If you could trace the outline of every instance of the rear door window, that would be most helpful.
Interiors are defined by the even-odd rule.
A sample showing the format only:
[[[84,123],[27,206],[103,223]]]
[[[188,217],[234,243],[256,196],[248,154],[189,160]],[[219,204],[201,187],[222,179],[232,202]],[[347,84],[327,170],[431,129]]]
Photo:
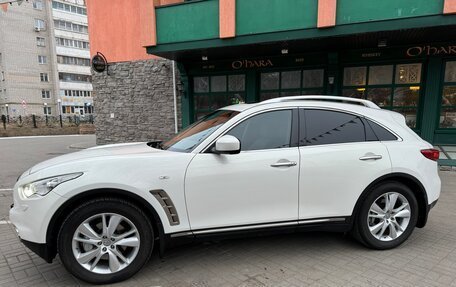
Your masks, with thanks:
[[[366,137],[365,124],[361,118],[355,115],[336,111],[313,109],[306,109],[304,112],[304,119],[300,118],[301,123],[300,128],[301,145],[319,145],[343,143],[358,142],[362,142],[366,141]]]

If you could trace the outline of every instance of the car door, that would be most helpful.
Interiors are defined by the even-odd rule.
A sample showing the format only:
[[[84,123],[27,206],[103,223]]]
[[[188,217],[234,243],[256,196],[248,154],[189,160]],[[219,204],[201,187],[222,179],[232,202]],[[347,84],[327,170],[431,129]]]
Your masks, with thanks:
[[[300,114],[300,124],[301,144],[300,148],[301,162],[299,197],[299,219],[323,218],[334,219],[334,217],[343,217],[350,216],[359,197],[366,187],[377,178],[391,171],[391,165],[387,148],[376,138],[366,120],[357,115],[340,111],[320,109],[301,109]]]
[[[211,147],[195,156],[188,167],[185,182],[185,194],[189,219],[192,230],[224,227],[245,228],[245,225],[270,224],[274,225],[293,224],[298,220],[298,188],[299,154],[297,145],[298,123],[297,110],[289,109],[283,109],[264,112],[248,117],[224,133],[238,138],[241,143],[241,152],[237,154],[217,154],[210,152]]]

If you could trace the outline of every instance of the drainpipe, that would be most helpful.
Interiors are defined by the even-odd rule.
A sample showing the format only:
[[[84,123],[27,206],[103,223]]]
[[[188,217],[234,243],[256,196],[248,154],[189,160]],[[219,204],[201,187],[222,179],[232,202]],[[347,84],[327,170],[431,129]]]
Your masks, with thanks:
[[[178,132],[178,124],[177,105],[177,98],[176,85],[175,66],[175,61],[172,61],[172,67],[173,85],[173,91],[174,109],[174,114],[175,130],[176,135]]]

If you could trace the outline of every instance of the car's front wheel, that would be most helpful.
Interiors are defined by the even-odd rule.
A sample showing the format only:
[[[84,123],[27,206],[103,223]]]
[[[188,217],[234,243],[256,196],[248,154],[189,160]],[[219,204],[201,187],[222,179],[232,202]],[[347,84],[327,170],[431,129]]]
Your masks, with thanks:
[[[153,230],[147,217],[140,209],[126,201],[112,198],[105,198],[90,201],[78,207],[67,217],[62,226],[58,238],[58,250],[61,261],[68,271],[80,279],[91,283],[100,284],[113,283],[127,279],[139,271],[148,260],[152,251],[154,239]]]
[[[396,247],[403,243],[409,237],[416,225],[418,216],[418,205],[417,200],[413,192],[408,187],[401,183],[397,182],[385,182],[372,190],[365,199],[357,216],[355,230],[357,236],[366,246],[376,249],[388,249]]]

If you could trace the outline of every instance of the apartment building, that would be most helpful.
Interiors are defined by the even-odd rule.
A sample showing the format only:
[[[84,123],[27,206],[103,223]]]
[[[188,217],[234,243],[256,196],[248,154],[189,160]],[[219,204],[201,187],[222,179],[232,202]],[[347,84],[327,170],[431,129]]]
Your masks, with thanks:
[[[83,115],[93,113],[93,106],[88,29],[86,8],[84,0],[62,0],[58,1],[30,0],[17,5],[15,2],[0,10],[0,112],[11,117],[30,114],[43,115],[76,114]]]

